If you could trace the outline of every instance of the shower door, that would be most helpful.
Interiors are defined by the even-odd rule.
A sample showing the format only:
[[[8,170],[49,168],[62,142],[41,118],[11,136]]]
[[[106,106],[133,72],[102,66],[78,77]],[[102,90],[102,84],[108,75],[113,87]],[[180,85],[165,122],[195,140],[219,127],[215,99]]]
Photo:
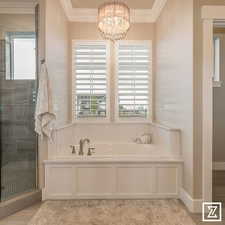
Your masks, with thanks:
[[[35,23],[35,15],[26,15],[0,14],[0,34],[1,38],[0,45],[0,143],[1,165],[1,202],[25,193],[35,190],[37,186],[37,137],[34,131],[34,117],[36,94],[36,46]]]

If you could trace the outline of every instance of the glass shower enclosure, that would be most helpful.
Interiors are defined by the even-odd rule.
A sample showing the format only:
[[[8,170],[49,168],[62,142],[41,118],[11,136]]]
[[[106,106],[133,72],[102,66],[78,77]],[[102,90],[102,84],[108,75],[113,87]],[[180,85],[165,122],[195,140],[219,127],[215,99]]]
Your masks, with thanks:
[[[34,117],[36,96],[37,82],[36,53],[37,45],[35,27],[35,14],[0,14],[0,101],[0,168],[1,180],[0,178],[1,187],[0,191],[1,197],[1,201],[6,201],[19,195],[33,191],[37,188],[37,137],[34,131]]]

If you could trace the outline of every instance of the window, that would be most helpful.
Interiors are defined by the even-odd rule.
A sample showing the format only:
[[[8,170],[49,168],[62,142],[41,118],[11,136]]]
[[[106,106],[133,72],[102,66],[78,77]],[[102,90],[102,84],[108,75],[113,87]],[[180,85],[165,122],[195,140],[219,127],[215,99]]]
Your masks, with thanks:
[[[108,46],[106,42],[100,41],[93,42],[83,41],[74,41],[73,46],[73,74],[74,86],[73,88],[75,93],[73,95],[73,119],[88,119],[99,118],[106,119],[108,114],[107,107],[109,103],[109,98],[107,97],[108,83],[107,81],[108,77],[108,62],[107,58],[108,52]]]
[[[135,120],[135,118],[139,119],[149,119],[151,115],[150,111],[151,103],[150,98],[151,70],[151,48],[150,43],[146,41],[140,42],[132,42],[120,41],[117,45],[117,114],[120,119],[124,119]]]
[[[214,72],[213,77],[214,87],[219,87],[221,86],[220,75],[220,38],[218,37],[214,37]]]
[[[30,80],[35,79],[36,75],[36,45],[35,34],[32,32],[8,32],[6,36],[6,56],[8,60],[6,60],[7,62],[6,68],[7,70],[6,75],[6,79],[15,80]]]

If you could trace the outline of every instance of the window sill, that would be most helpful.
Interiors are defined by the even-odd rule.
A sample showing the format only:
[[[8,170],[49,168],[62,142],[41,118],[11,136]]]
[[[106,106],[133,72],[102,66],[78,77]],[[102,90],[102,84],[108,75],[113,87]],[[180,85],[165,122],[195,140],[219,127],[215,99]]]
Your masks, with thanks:
[[[223,83],[222,81],[213,81],[213,87],[221,87]]]
[[[76,124],[79,125],[106,125],[106,124],[108,125],[112,125],[127,124],[144,124],[149,125],[153,123],[150,121],[111,121],[107,120],[103,121],[96,121],[98,120],[92,121],[80,121],[78,120],[76,121],[71,122],[76,125]]]
[[[72,123],[77,124],[108,124],[112,122],[108,119],[98,120],[92,119],[94,120],[76,120],[72,121]]]
[[[150,121],[116,121],[112,123],[116,124],[152,124],[152,122]]]

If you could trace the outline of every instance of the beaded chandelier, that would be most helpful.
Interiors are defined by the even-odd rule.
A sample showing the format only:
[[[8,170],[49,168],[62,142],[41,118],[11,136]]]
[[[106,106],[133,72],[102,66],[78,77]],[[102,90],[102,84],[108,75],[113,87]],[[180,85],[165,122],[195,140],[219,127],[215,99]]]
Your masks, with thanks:
[[[125,38],[126,35],[130,27],[130,10],[126,4],[118,1],[112,1],[114,2],[105,3],[98,8],[98,28],[105,39],[109,39],[113,41],[118,40]]]

